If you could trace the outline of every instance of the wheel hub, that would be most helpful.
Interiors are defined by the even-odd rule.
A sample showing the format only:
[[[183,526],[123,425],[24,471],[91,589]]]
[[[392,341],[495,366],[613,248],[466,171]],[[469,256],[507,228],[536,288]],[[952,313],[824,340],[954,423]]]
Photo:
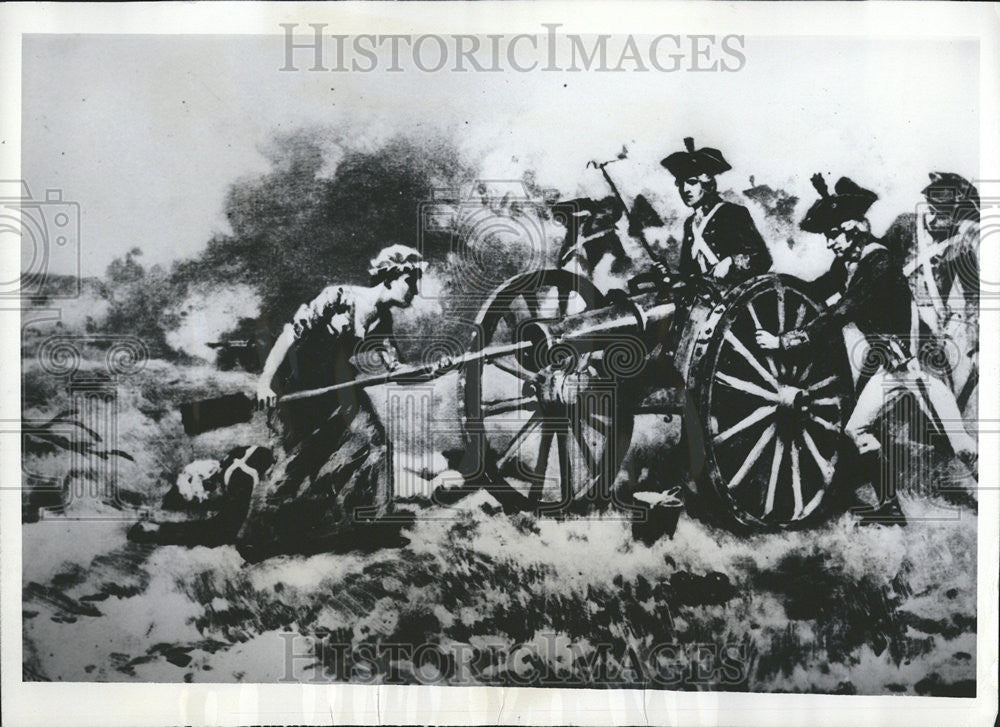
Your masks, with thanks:
[[[541,409],[548,414],[565,412],[567,402],[567,381],[570,376],[569,372],[553,366],[547,366],[539,371],[534,382],[529,383],[538,398]]]
[[[788,433],[793,433],[804,426],[809,414],[809,396],[807,390],[791,385],[783,384],[778,387],[777,398],[777,409],[775,413],[778,426]]]
[[[568,370],[564,365],[554,364],[545,367],[538,372],[534,380],[525,384],[526,395],[534,394],[538,399],[540,407],[548,415],[563,414],[579,399],[581,393],[590,387],[592,377],[585,371]]]
[[[805,394],[805,390],[794,386],[786,385],[781,385],[778,389],[778,407],[788,412],[803,411],[807,405]]]

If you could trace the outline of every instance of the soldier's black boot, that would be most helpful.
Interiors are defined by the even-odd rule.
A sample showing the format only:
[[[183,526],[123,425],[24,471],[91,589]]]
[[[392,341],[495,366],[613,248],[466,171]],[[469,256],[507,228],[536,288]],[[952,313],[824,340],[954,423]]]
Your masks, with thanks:
[[[871,483],[878,504],[852,508],[859,526],[882,525],[904,527],[907,523],[896,494],[896,484],[890,473],[887,480],[881,464],[881,449],[856,454],[854,461],[855,471],[859,481]]]

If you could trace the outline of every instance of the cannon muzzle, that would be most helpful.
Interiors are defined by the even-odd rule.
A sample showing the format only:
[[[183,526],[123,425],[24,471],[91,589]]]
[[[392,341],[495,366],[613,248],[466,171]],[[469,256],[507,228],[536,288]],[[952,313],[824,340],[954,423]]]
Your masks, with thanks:
[[[676,306],[672,303],[660,301],[655,291],[631,297],[621,297],[608,306],[558,319],[546,319],[531,321],[523,326],[519,339],[532,343],[530,354],[542,365],[553,362],[554,352],[561,347],[570,346],[576,354],[601,354],[607,347],[623,344],[644,354],[650,352],[658,337],[657,332],[670,323]]]

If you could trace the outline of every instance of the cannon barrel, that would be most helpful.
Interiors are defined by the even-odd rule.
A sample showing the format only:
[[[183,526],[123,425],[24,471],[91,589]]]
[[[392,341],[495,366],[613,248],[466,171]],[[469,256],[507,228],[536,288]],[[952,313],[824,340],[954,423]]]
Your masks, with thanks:
[[[630,339],[648,350],[652,339],[671,322],[676,305],[658,299],[658,294],[653,291],[634,296],[619,298],[607,306],[601,308],[550,320],[535,320],[524,325],[519,339],[530,342],[537,361],[547,360],[548,352],[558,345],[570,345],[578,354],[601,352],[610,344]]]

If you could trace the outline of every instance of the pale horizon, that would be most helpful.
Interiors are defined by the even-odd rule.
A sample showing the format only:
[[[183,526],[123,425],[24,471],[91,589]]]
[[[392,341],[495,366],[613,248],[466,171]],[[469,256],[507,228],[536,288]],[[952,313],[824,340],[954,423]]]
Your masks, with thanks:
[[[260,149],[277,133],[308,126],[329,126],[365,147],[406,132],[445,134],[488,179],[517,179],[532,169],[541,185],[558,188],[563,195],[608,194],[599,174],[585,168],[588,159],[611,158],[627,143],[631,159],[612,168],[626,197],[645,191],[679,207],[669,176],[657,165],[660,158],[681,147],[683,136],[722,150],[734,168],[720,179],[720,189],[745,190],[750,177],[800,196],[800,208],[816,197],[808,178],[819,170],[832,182],[844,174],[881,194],[871,213],[876,232],[917,203],[929,171],[953,171],[975,179],[979,154],[978,49],[976,41],[745,38],[746,67],[735,73],[580,72],[524,73],[387,72],[347,73],[278,72],[284,55],[282,36],[35,36],[24,38],[22,173],[36,199],[54,187],[81,207],[83,276],[101,275],[110,261],[139,246],[146,264],[166,264],[198,254],[213,234],[229,231],[222,207],[229,184],[270,168]],[[810,67],[788,60],[810,57]],[[872,99],[870,89],[880,89],[884,98]]]

